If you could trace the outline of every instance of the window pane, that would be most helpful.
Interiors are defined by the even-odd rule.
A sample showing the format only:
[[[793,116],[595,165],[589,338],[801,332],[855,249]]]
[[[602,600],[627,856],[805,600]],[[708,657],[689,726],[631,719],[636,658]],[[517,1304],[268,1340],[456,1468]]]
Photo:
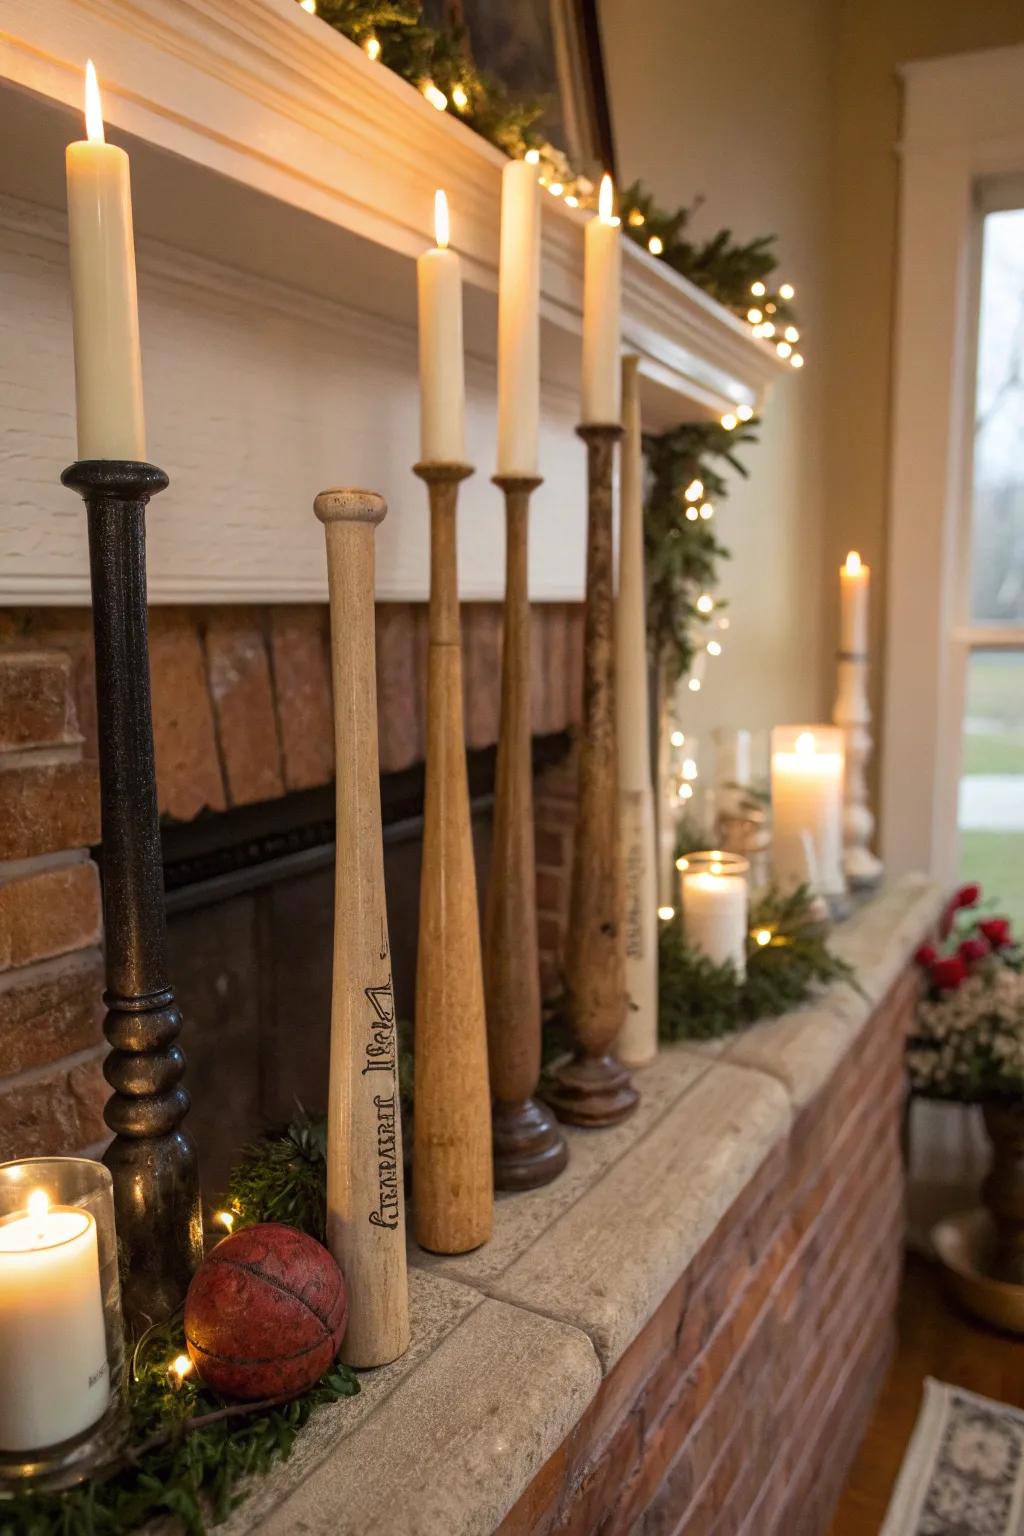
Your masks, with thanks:
[[[1024,208],[991,213],[984,219],[977,386],[972,519],[972,619],[979,623],[1024,624]]]
[[[1024,931],[1024,652],[976,651],[969,657],[964,732],[963,774],[960,784],[961,873],[964,879],[980,881],[986,898],[996,901],[998,912],[1012,916]]]

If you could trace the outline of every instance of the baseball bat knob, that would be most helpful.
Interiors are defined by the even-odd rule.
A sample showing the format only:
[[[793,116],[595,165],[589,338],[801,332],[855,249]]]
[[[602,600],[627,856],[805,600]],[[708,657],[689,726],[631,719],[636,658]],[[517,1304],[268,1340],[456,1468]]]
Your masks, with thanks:
[[[342,521],[364,522],[374,525],[379,524],[387,513],[387,504],[383,497],[375,492],[354,488],[335,488],[323,491],[317,495],[314,501],[314,511],[319,520],[325,524]]]

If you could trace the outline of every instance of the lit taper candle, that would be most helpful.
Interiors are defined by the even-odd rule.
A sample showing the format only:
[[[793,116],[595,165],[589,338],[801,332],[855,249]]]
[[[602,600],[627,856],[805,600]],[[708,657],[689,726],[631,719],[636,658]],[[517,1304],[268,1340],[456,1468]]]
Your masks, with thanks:
[[[858,551],[851,551],[840,569],[841,604],[841,652],[848,656],[861,658],[866,656],[868,645],[868,609],[870,582],[870,567],[863,563]]]
[[[449,248],[449,220],[446,194],[439,189],[435,195],[435,227],[436,247],[423,253],[417,261],[421,422],[421,462],[457,464],[465,460],[465,404],[461,265],[458,255]]]
[[[79,460],[145,460],[146,456],[129,157],[123,149],[105,142],[100,96],[92,60],[86,66],[85,104],[87,139],[67,145],[66,160]]]
[[[621,413],[620,331],[621,248],[620,221],[613,211],[614,196],[611,178],[606,173],[600,185],[598,216],[590,220],[585,231],[585,251],[582,374],[582,421],[584,425],[618,425]]]
[[[539,296],[541,215],[537,165],[524,160],[509,160],[502,172],[499,290],[498,382],[498,437],[497,470],[499,475],[533,477],[537,474],[539,405]]]

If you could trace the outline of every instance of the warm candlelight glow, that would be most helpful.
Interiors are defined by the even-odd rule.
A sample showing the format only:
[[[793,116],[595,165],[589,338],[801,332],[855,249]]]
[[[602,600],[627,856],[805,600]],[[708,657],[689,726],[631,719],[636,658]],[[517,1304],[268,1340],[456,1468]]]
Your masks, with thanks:
[[[612,179],[609,173],[605,173],[602,178],[599,192],[598,209],[599,217],[602,223],[616,225],[619,221],[613,212],[614,193]]]
[[[810,756],[814,755],[816,748],[815,739],[812,732],[801,732],[797,737],[795,743],[795,749],[796,753],[802,756]]]
[[[224,1227],[228,1233],[232,1232],[234,1227],[236,1218],[233,1212],[225,1210],[216,1212],[213,1218],[216,1222]]]
[[[49,1198],[44,1190],[35,1190],[28,1197],[28,1211],[29,1217],[37,1229],[37,1237],[40,1242],[45,1241],[45,1225],[49,1207]]]
[[[852,576],[859,574],[862,568],[862,562],[858,551],[849,551],[845,561],[845,570],[847,574]]]
[[[173,1361],[170,1367],[170,1371],[176,1379],[176,1384],[180,1387],[185,1377],[193,1371],[193,1364],[189,1356],[180,1353]]]
[[[90,142],[101,143],[105,141],[101,101],[95,68],[91,59],[86,62],[85,83],[85,114],[87,137]]]
[[[435,193],[435,207],[434,211],[436,244],[439,249],[448,249],[450,234],[449,212],[446,194],[443,190],[439,189]]]

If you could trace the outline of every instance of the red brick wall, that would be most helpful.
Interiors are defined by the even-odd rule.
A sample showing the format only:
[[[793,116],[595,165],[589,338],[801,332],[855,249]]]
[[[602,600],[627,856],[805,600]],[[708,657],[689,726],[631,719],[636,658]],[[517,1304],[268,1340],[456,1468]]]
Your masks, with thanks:
[[[87,848],[99,841],[96,724],[89,610],[0,610],[0,1158],[77,1151],[104,1140],[102,1060],[99,884]],[[151,667],[159,796],[163,815],[179,820],[326,784],[333,778],[333,734],[327,610],[322,604],[269,607],[169,607],[150,612]],[[423,759],[426,611],[424,604],[388,604],[376,609],[381,771],[397,771]],[[582,629],[579,605],[538,605],[534,610],[533,728],[537,735],[562,731],[578,719]],[[497,604],[468,604],[463,607],[467,743],[478,748],[497,740],[502,611]]]
[[[916,977],[897,984],[838,1073],[798,1117],[786,1142],[778,1147],[609,1376],[583,1419],[506,1518],[500,1536],[628,1536],[818,1536],[826,1530],[892,1349],[895,1300],[901,1264],[903,1179],[899,1135],[903,1090],[902,1038],[916,995]]]

